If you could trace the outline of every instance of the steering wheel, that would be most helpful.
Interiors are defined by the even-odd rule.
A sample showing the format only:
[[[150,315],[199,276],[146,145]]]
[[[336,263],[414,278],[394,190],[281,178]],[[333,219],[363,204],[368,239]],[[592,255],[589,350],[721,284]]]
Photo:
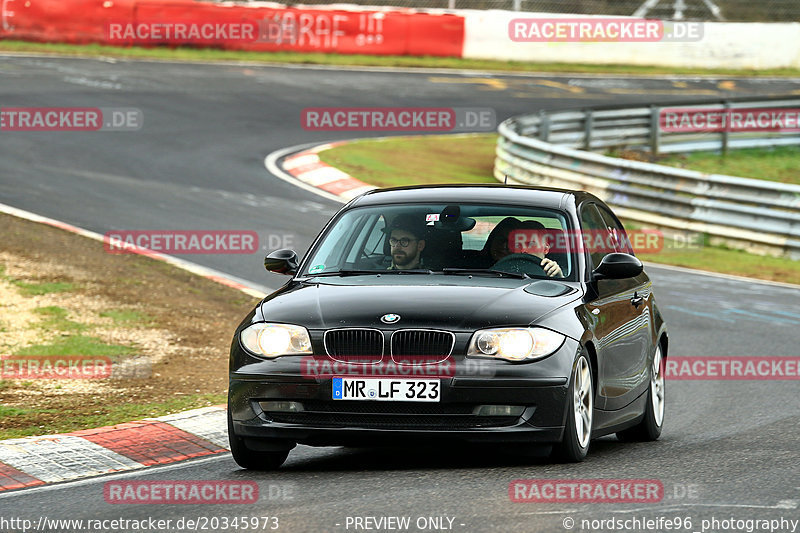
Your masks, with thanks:
[[[540,264],[542,259],[532,255],[523,253],[516,253],[504,257],[495,263],[491,268],[494,270],[501,270],[509,272],[515,272],[533,275],[546,275],[544,270]]]

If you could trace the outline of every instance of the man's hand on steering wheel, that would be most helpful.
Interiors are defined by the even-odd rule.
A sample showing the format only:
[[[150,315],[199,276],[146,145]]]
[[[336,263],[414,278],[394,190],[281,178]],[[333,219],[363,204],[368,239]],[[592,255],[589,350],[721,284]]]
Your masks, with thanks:
[[[558,263],[553,260],[548,258],[543,258],[540,265],[549,277],[564,277],[562,270]]]
[[[540,259],[538,256],[522,253],[507,255],[495,263],[492,267],[493,269],[502,270],[506,266],[516,261],[525,261],[533,263],[540,267],[548,277],[564,277],[562,270],[558,263],[548,258]]]

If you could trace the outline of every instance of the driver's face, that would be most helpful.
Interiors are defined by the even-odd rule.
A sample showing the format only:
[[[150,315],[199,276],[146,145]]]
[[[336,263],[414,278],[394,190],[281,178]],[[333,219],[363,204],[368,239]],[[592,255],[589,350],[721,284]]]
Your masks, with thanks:
[[[393,267],[400,269],[411,269],[418,267],[420,254],[425,245],[425,240],[419,240],[411,233],[407,231],[399,229],[394,229],[390,235],[390,243],[396,243],[391,247],[391,251],[393,262]],[[406,246],[402,245],[407,242]]]
[[[490,244],[490,252],[492,257],[495,262],[513,253],[524,253],[540,257],[544,257],[547,253],[549,248],[542,238],[529,238],[530,230],[510,230],[500,235],[496,236]]]

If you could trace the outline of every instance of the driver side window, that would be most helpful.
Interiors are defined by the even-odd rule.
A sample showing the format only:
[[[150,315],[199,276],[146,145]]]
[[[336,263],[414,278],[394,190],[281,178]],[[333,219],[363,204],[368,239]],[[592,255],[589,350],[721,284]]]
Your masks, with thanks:
[[[347,258],[347,264],[354,265],[360,268],[372,268],[375,262],[383,259],[384,255],[383,244],[384,246],[386,221],[384,216],[369,219],[362,227],[355,241],[356,245],[352,247]]]

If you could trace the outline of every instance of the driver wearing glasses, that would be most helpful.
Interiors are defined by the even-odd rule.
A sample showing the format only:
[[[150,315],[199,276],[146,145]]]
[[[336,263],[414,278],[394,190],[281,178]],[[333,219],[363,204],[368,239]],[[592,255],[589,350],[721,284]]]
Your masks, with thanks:
[[[392,263],[386,270],[403,270],[424,268],[420,255],[426,246],[424,226],[418,223],[412,215],[398,215],[389,226],[389,242]]]

